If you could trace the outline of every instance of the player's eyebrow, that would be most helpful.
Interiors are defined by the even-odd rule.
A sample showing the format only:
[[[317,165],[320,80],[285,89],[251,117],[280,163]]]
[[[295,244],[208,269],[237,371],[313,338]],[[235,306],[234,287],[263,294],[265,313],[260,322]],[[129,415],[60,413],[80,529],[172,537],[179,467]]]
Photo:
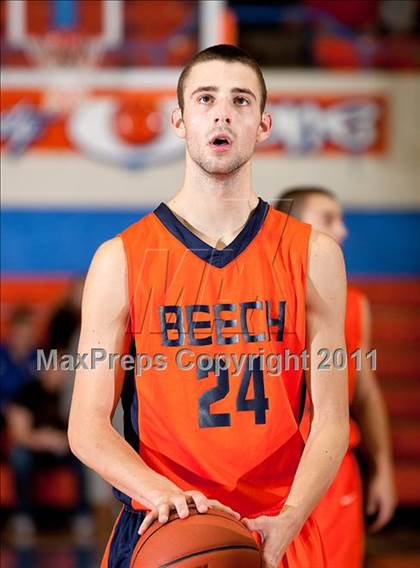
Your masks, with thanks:
[[[236,88],[231,89],[231,90],[232,93],[247,94],[251,96],[256,100],[257,100],[256,96],[253,92],[253,91],[247,88],[241,87]]]
[[[231,89],[231,93],[242,94],[247,94],[251,96],[256,100],[257,100],[257,98],[253,91],[247,88],[243,87],[236,87]],[[192,97],[199,92],[204,92],[202,91],[211,92],[215,92],[219,91],[219,88],[215,86],[201,86],[197,88],[192,92],[191,97]]]
[[[197,88],[192,92],[191,97],[195,95],[197,93],[202,91],[213,92],[217,92],[218,90],[219,89],[215,86],[201,86]]]

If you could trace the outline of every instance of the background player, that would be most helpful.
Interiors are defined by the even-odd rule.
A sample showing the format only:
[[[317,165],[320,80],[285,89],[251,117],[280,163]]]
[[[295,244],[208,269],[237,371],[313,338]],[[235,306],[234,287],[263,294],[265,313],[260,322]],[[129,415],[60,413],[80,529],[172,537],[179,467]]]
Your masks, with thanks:
[[[351,423],[350,448],[343,461],[336,479],[314,512],[322,532],[330,567],[357,568],[361,566],[363,553],[363,514],[362,489],[358,465],[354,451],[360,440],[359,428],[369,464],[366,482],[366,513],[373,518],[370,531],[378,531],[392,518],[396,503],[389,423],[385,404],[374,373],[364,354],[370,350],[370,309],[366,297],[353,286],[348,286],[345,330],[348,356],[358,348],[362,349],[362,364],[359,372],[355,367],[355,359],[349,359],[349,397],[351,404],[351,413],[354,419]],[[315,230],[324,232],[342,244],[348,233],[344,223],[342,209],[334,193],[324,188],[307,186],[289,188],[281,194],[276,208],[312,225]]]
[[[140,444],[135,449],[113,429],[111,419],[121,393],[121,381],[105,360],[94,368],[77,370],[69,429],[70,446],[81,459],[117,488],[125,505],[115,526],[102,566],[128,566],[139,528],[142,533],[156,518],[165,523],[171,508],[175,508],[182,519],[188,515],[188,502],[194,502],[199,512],[205,512],[209,506],[225,507],[216,498],[249,517],[244,522],[263,537],[266,566],[276,567],[285,553],[288,567],[321,567],[325,563],[316,524],[308,517],[335,475],[348,444],[347,376],[344,370],[319,371],[317,354],[322,347],[332,351],[344,345],[345,270],[341,250],[332,239],[270,208],[251,189],[251,160],[257,143],[269,137],[272,117],[264,111],[267,90],[258,64],[244,52],[233,46],[216,46],[198,54],[183,71],[178,86],[179,108],[171,115],[174,132],[186,141],[186,168],[183,186],[173,199],[98,248],[89,270],[84,292],[79,353],[99,346],[109,353],[121,352],[130,315],[137,349],[166,353],[171,367],[166,373],[151,371],[152,382],[143,374],[134,386],[140,408],[137,417],[131,398],[130,411],[137,421]],[[216,416],[200,406],[209,422],[199,429],[196,416],[198,383],[194,373],[180,373],[175,364],[171,342],[180,342],[186,333],[179,328],[186,303],[196,305],[201,290],[200,269],[210,291],[202,296],[197,312],[211,313],[208,304],[229,310],[252,297],[257,319],[262,313],[257,299],[262,293],[274,302],[285,297],[287,334],[269,339],[272,326],[280,326],[284,316],[267,311],[266,329],[259,338],[248,330],[236,342],[220,333],[221,345],[195,347],[195,353],[215,351],[255,353],[259,347],[294,345],[297,352],[309,345],[312,367],[310,386],[315,411],[307,444],[304,448],[295,415],[302,381],[301,371],[256,384],[268,398],[247,400],[248,389],[234,409],[231,393],[218,399],[224,412]],[[161,286],[177,279],[184,295],[174,297]],[[225,319],[219,315],[215,319],[216,328],[237,326],[237,319]],[[204,335],[209,334],[206,315],[201,326],[189,326],[187,338],[199,327]],[[152,249],[171,252],[160,262],[148,254]],[[232,415],[232,424],[221,428],[212,422]],[[165,308],[177,315],[175,322],[165,320]],[[265,419],[255,424],[249,406]],[[248,460],[255,467],[237,471]],[[243,451],[244,433],[250,446]],[[143,328],[141,319],[156,327]],[[162,278],[166,266],[170,272]]]

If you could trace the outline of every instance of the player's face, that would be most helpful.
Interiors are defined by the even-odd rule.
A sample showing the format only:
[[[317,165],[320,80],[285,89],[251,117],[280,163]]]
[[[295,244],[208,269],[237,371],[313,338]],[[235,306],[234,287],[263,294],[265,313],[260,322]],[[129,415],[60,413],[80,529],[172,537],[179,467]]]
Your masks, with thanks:
[[[237,171],[250,160],[254,152],[256,143],[267,138],[271,128],[271,116],[266,113],[261,114],[260,106],[261,92],[257,76],[253,69],[241,63],[228,63],[216,60],[195,65],[186,80],[184,91],[184,110],[182,118],[181,130],[178,134],[185,137],[188,155],[197,165],[209,174],[218,175],[228,175]]]
[[[16,347],[21,351],[28,351],[32,350],[35,343],[35,323],[32,317],[28,317],[27,319],[17,322],[12,325],[10,329],[8,341],[11,346]]]
[[[311,224],[315,230],[323,232],[327,234],[341,244],[342,244],[347,235],[347,230],[343,220],[342,208],[336,200],[324,195],[312,195],[307,198],[302,212],[301,219],[303,222]]]

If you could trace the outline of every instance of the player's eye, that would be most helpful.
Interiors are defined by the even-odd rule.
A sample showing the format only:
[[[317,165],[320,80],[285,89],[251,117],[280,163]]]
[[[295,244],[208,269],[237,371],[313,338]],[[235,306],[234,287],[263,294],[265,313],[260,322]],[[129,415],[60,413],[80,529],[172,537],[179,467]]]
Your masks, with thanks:
[[[235,103],[239,105],[240,106],[245,106],[249,105],[249,100],[245,97],[240,96],[235,98]]]
[[[198,102],[201,104],[208,104],[212,101],[213,97],[211,95],[205,94],[206,95],[202,95],[198,98]]]

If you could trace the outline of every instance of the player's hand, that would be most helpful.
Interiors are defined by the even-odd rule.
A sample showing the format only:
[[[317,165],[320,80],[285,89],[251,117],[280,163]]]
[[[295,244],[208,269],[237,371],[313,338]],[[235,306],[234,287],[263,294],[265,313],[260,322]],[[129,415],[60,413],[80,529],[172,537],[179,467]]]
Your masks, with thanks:
[[[174,490],[166,490],[159,493],[154,500],[154,507],[146,516],[140,526],[138,533],[142,535],[153,522],[158,519],[160,523],[165,523],[168,521],[171,511],[175,510],[181,519],[189,516],[189,507],[194,505],[199,513],[206,513],[208,509],[213,507],[224,511],[231,514],[239,520],[241,516],[229,507],[224,505],[216,500],[206,498],[201,492],[193,490],[188,491]]]
[[[298,533],[301,527],[294,516],[287,510],[275,516],[269,516],[263,515],[253,519],[249,519],[245,518],[241,519],[249,530],[258,532],[261,537],[262,543],[263,559],[265,568],[277,568],[289,545]]]
[[[394,513],[396,507],[397,501],[395,485],[392,470],[384,468],[378,471],[368,480],[366,498],[366,513],[370,516],[376,516],[373,522],[369,527],[369,531],[373,533],[378,531],[386,525],[391,519]]]

